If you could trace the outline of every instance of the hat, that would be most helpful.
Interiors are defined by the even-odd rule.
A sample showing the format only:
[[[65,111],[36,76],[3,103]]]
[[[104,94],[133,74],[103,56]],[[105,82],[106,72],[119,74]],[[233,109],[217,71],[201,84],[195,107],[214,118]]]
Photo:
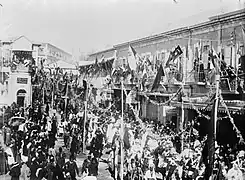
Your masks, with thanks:
[[[14,161],[11,165],[12,167],[19,164],[16,160],[15,163]]]
[[[242,150],[238,153],[238,157],[244,157],[245,155],[245,151]]]

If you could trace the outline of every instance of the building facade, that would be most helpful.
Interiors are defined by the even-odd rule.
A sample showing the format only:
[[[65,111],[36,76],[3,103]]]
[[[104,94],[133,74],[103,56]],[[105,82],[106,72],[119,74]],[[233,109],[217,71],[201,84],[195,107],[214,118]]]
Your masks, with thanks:
[[[4,88],[4,92],[2,94],[2,98],[4,99],[5,103],[9,105],[13,102],[15,102],[21,106],[27,106],[31,103],[32,91],[31,78],[29,66],[33,61],[33,59],[36,59],[34,52],[38,50],[39,44],[34,43],[24,36],[19,37],[13,38],[6,40],[2,41],[2,58],[3,66],[1,74],[4,74],[4,78],[2,78],[2,83]]]
[[[62,61],[69,62],[72,60],[72,55],[57,47],[49,43],[42,43],[40,47],[39,46],[38,55],[38,62],[39,64],[41,60],[43,60],[45,65],[47,65],[58,62],[58,61]]]
[[[57,62],[63,60],[70,60],[71,56],[70,54],[48,43],[37,43],[30,40],[24,36],[18,36],[20,37],[15,37],[4,40],[1,41],[1,89],[1,104],[8,105],[14,102],[22,106],[26,107],[32,103],[32,78],[31,74],[33,74],[31,66],[35,66],[37,68],[41,68],[41,60],[43,63],[43,65],[47,64],[50,62]]]
[[[141,107],[141,116],[154,119],[161,121],[167,116],[177,120],[180,115],[179,109],[168,111],[166,110],[168,106],[163,103],[171,97],[171,95],[177,92],[183,79],[185,83],[185,90],[188,95],[195,97],[207,95],[213,87],[215,81],[209,74],[210,66],[209,51],[213,50],[221,54],[222,59],[227,65],[232,67],[237,73],[239,66],[239,62],[244,52],[244,38],[242,28],[245,24],[245,9],[236,11],[225,14],[210,17],[208,21],[198,24],[173,30],[123,43],[115,45],[112,48],[91,54],[89,56],[88,60],[95,61],[95,59],[102,56],[109,59],[114,57],[116,64],[121,65],[127,63],[129,49],[129,45],[133,47],[142,60],[146,58],[154,65],[159,64],[165,65],[171,52],[179,45],[183,52],[176,61],[177,71],[175,75],[174,81],[169,80],[172,78],[167,70],[165,70],[165,77],[161,83],[164,87],[163,90],[159,90],[160,94],[153,93],[149,91],[145,92],[140,95]],[[223,86],[223,92],[227,91],[227,93],[237,93],[237,80],[230,81],[228,83],[229,88]],[[148,75],[149,87],[153,84],[153,81],[157,71],[155,68],[153,73]],[[192,112],[188,115],[189,110],[184,114],[187,116],[192,116]],[[202,65],[202,69],[200,72],[200,63]]]

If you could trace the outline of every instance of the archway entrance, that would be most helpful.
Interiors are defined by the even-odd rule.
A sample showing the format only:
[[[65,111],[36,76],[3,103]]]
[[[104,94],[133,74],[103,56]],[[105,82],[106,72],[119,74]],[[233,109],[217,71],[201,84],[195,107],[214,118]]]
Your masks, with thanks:
[[[23,89],[21,89],[17,91],[17,103],[19,106],[24,107],[24,104],[26,95],[26,91]]]

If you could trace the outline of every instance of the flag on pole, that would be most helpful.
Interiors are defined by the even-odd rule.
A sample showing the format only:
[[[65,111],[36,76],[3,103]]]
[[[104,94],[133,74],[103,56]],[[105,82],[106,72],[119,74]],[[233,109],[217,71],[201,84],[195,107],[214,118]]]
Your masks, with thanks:
[[[172,53],[171,51],[170,54],[165,66],[166,67],[168,67],[169,66],[171,61],[173,61],[179,56],[183,53],[183,52],[180,47],[179,44]]]
[[[136,58],[137,54],[134,48],[130,45],[129,44],[128,58],[128,62],[130,69],[136,71],[137,65],[137,59]]]
[[[95,62],[93,71],[93,75],[97,73],[99,68],[98,61],[98,59],[96,55]]]
[[[24,62],[24,66],[26,66],[27,67],[30,63],[31,61],[27,59],[25,59]]]
[[[235,38],[236,40],[235,35],[235,30],[233,30],[230,35],[230,39],[232,46],[235,46]]]
[[[39,68],[43,69],[44,67],[44,60],[45,59],[41,58],[40,63],[41,67]]]
[[[100,62],[102,62],[106,59],[105,58],[104,54],[102,54]]]
[[[145,84],[147,80],[147,73],[145,65],[144,68],[143,72],[141,76],[141,89],[143,92],[145,88]]]
[[[151,91],[155,90],[158,86],[160,83],[162,77],[165,76],[164,72],[163,67],[161,64],[159,68],[156,76],[153,84],[152,89]]]
[[[114,52],[114,58],[112,66],[111,76],[114,74],[118,65],[117,63],[118,63],[117,59],[118,55],[118,53],[116,49]]]

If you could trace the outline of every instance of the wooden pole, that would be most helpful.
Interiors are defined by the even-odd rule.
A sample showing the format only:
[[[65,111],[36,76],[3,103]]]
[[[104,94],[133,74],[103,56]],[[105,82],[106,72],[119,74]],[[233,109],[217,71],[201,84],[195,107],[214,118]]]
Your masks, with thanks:
[[[87,98],[88,90],[89,86],[87,84],[87,88],[85,92],[85,99],[84,104],[85,108],[84,112],[84,116],[83,131],[83,153],[85,153],[86,147],[85,148],[86,144],[86,140],[85,142],[86,134],[86,129],[87,115]]]
[[[45,87],[43,85],[43,106],[45,104],[44,99],[45,101]]]
[[[65,110],[64,114],[65,112],[65,117],[67,117],[67,107],[68,101],[67,103],[68,99],[68,87],[69,83],[67,79],[66,91],[65,98],[65,109],[63,110]]]
[[[214,117],[214,123],[213,121],[214,125],[214,139],[216,142],[217,127],[217,122],[218,108],[218,104],[219,100],[218,102],[219,94],[219,90],[220,92],[219,88],[220,76],[219,71],[217,71],[215,76],[216,82],[216,92],[215,97],[216,101],[215,102]]]
[[[123,140],[124,132],[124,124],[123,119],[124,115],[123,117],[124,113],[124,105],[123,94],[124,96],[123,87],[123,77],[121,77],[121,130],[120,128],[121,132],[120,134],[121,136],[121,157],[120,172],[120,179],[123,180],[123,175],[124,169],[123,171],[124,157],[124,144]]]
[[[182,140],[181,145],[181,151],[185,150],[184,149],[184,132],[183,134],[184,128],[184,104],[182,94],[181,97],[181,122],[180,126],[181,134],[181,142]],[[179,93],[182,93],[184,89],[184,80],[183,78],[182,87],[182,92]]]

